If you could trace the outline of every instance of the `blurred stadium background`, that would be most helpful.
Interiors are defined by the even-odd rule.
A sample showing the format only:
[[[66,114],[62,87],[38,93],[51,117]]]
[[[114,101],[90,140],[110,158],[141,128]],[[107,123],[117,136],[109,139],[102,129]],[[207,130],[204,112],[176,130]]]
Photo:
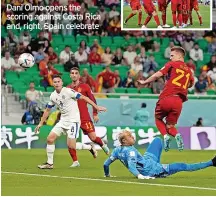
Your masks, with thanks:
[[[2,58],[1,62],[2,120],[1,134],[2,162],[2,195],[134,195],[215,195],[215,189],[202,190],[202,187],[215,188],[215,176],[211,169],[190,174],[190,178],[184,173],[171,178],[146,181],[147,185],[143,185],[126,171],[118,162],[112,166],[112,173],[118,177],[113,180],[124,181],[120,183],[106,182],[101,182],[103,175],[102,165],[107,156],[101,152],[97,160],[92,160],[90,154],[84,151],[78,151],[81,168],[72,170],[68,168],[71,161],[67,153],[64,136],[57,142],[56,147],[65,149],[57,149],[55,154],[56,158],[55,163],[57,168],[52,171],[39,171],[36,166],[45,159],[43,149],[46,143],[46,138],[52,125],[56,122],[58,111],[53,110],[46,125],[42,127],[40,135],[34,135],[33,130],[40,117],[40,113],[44,108],[51,92],[53,91],[52,82],[48,73],[47,64],[52,73],[58,72],[62,74],[65,86],[70,84],[69,70],[73,66],[80,66],[82,81],[89,84],[97,99],[98,103],[107,107],[109,112],[100,115],[100,121],[96,126],[96,131],[99,136],[108,141],[108,145],[112,148],[116,146],[116,135],[122,128],[129,127],[137,139],[136,146],[143,152],[143,148],[151,142],[154,137],[160,135],[154,125],[154,108],[159,94],[164,85],[164,78],[146,87],[139,86],[135,81],[139,78],[147,78],[162,67],[169,60],[170,46],[175,45],[183,46],[187,52],[185,60],[193,71],[196,78],[196,85],[189,90],[189,100],[185,105],[177,127],[183,136],[186,149],[199,150],[203,149],[210,150],[216,150],[216,100],[216,38],[215,23],[213,31],[196,31],[192,32],[180,31],[121,31],[120,22],[120,0],[79,0],[29,1],[36,5],[65,5],[69,3],[76,6],[80,5],[82,14],[88,12],[100,15],[101,21],[95,20],[73,21],[72,23],[81,24],[98,23],[102,27],[97,31],[87,30],[57,31],[26,30],[22,28],[18,30],[14,29],[10,30],[6,29],[7,24],[26,23],[40,23],[65,24],[69,22],[64,20],[46,21],[27,21],[23,20],[9,21],[5,19],[7,12],[5,8],[7,3],[18,5],[24,0],[2,1],[2,15],[1,36]],[[215,153],[211,151],[194,151],[186,150],[180,154],[177,150],[173,150],[163,155],[162,162],[166,163],[176,161],[196,162],[209,159]],[[32,68],[24,70],[18,65],[17,60],[19,55],[24,52],[32,53],[35,57],[37,62]],[[182,188],[153,186],[148,183],[187,186]],[[53,178],[51,182],[49,177],[34,176],[34,174],[65,177],[74,176],[75,180],[67,178]],[[86,143],[90,142],[86,136],[80,135],[79,141]],[[145,117],[136,117],[138,110],[144,110]],[[190,127],[199,124],[198,117],[203,119],[203,127]],[[90,177],[85,180],[76,180],[76,177]],[[33,174],[32,175],[16,174],[22,172]],[[90,181],[89,178],[96,178],[98,182]],[[144,102],[148,107],[140,109]],[[43,16],[48,13],[35,13]],[[129,181],[135,184],[124,185]],[[176,148],[174,140],[171,147]],[[101,74],[106,72],[106,78]],[[10,170],[11,174],[4,174]],[[12,182],[14,189],[10,189]],[[95,189],[96,182],[99,189]],[[6,150],[12,147],[13,151]]]

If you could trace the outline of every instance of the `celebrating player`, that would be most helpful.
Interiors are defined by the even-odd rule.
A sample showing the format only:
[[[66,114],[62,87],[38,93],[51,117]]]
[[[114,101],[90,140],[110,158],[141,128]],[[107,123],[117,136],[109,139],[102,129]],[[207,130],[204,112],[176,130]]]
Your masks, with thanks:
[[[85,135],[88,135],[91,141],[99,145],[103,149],[106,154],[109,154],[109,149],[105,143],[98,137],[96,135],[94,126],[89,113],[88,111],[87,102],[86,104],[85,100],[78,100],[78,105],[80,113],[81,125],[80,127]],[[75,67],[73,67],[70,71],[70,76],[72,80],[72,84],[67,87],[79,92],[83,95],[87,97],[95,103],[96,103],[96,100],[88,84],[82,83],[79,81],[80,77],[79,68]],[[93,118],[96,123],[99,121],[99,116],[98,118],[97,110],[93,108]],[[97,156],[95,152],[90,151],[96,159]],[[73,158],[74,161],[74,155],[72,158]]]
[[[192,12],[193,9],[196,11],[200,24],[201,27],[203,25],[202,18],[201,14],[199,10],[198,0],[190,0],[190,15],[189,13],[190,19],[190,25],[193,25]]]
[[[157,25],[158,30],[159,29],[162,29],[162,26],[160,25],[160,21],[155,7],[152,1],[153,0],[143,0],[143,5],[145,10],[148,15],[142,27],[144,30],[151,19],[153,15],[155,21]]]
[[[129,16],[128,16],[124,22],[124,24],[127,24],[128,20],[134,16],[138,13],[138,26],[141,26],[142,14],[142,10],[140,2],[140,0],[130,0],[129,3],[130,1],[130,6],[132,10],[132,11]]]
[[[165,0],[158,0],[158,9],[162,14],[161,18],[162,17],[163,28],[168,28],[171,27],[167,24],[166,23],[166,15],[167,5],[167,1]]]
[[[128,131],[124,131],[119,134],[119,140],[122,145],[114,149],[110,156],[104,163],[104,172],[106,177],[111,177],[109,169],[110,164],[116,160],[120,160],[123,164],[133,175],[139,179],[152,179],[156,178],[165,177],[179,172],[186,171],[196,171],[213,166],[216,167],[216,155],[213,159],[206,162],[197,163],[189,164],[183,163],[161,164],[160,162],[162,150],[162,142],[160,138],[156,137],[148,147],[144,155],[140,155],[142,154],[133,146],[135,144],[135,140],[132,134]]]
[[[193,86],[194,80],[193,75],[190,69],[184,62],[185,50],[181,47],[176,46],[171,48],[171,52],[170,57],[171,61],[165,64],[165,66],[146,80],[138,80],[138,82],[144,85],[152,82],[164,75],[167,77],[167,81],[163,90],[159,97],[159,100],[156,105],[155,112],[155,119],[156,125],[158,129],[164,137],[164,145],[165,151],[168,151],[170,147],[170,138],[168,134],[175,137],[179,151],[183,150],[184,146],[182,138],[175,127],[175,123],[176,124],[181,113],[182,107],[183,102],[187,101],[187,89]],[[166,117],[166,123],[162,120]]]
[[[41,127],[47,118],[52,107],[55,105],[59,108],[61,115],[60,121],[56,124],[49,134],[47,138],[47,146],[46,150],[47,154],[47,162],[44,164],[38,166],[38,168],[43,169],[53,169],[53,157],[55,149],[55,142],[58,137],[63,133],[67,134],[67,144],[70,149],[76,149],[76,140],[79,136],[80,118],[79,108],[78,107],[77,100],[80,99],[90,104],[98,111],[106,111],[106,108],[98,106],[92,101],[87,97],[84,96],[79,93],[74,91],[69,88],[63,87],[63,81],[59,75],[53,75],[53,84],[55,91],[51,94],[49,103],[48,103],[47,107],[44,112],[40,122],[35,129],[35,133],[38,133]]]

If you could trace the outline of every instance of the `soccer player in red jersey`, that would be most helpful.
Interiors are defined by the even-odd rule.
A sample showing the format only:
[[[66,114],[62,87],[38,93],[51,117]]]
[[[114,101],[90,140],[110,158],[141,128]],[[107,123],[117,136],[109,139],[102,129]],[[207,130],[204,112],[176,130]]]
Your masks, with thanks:
[[[81,125],[80,127],[86,136],[87,134],[91,141],[99,145],[103,149],[106,154],[109,154],[109,149],[105,143],[98,137],[96,135],[94,125],[89,114],[87,104],[86,102],[79,102],[78,100],[78,105],[80,113]],[[72,84],[68,85],[67,87],[72,89],[76,91],[89,98],[96,103],[96,100],[88,84],[82,83],[79,81],[80,77],[79,68],[75,67],[73,67],[70,72],[70,76],[72,80]],[[76,163],[79,165],[78,161],[77,159],[76,150],[72,149],[74,150],[69,150],[69,152],[73,160],[73,161],[77,161],[75,164],[76,166]],[[94,122],[98,122],[99,118],[96,110],[94,108],[93,111],[93,116]],[[96,152],[95,152],[91,149],[89,149],[93,156],[96,158],[97,156]]]
[[[170,135],[175,137],[179,151],[183,150],[184,146],[182,138],[175,127],[175,123],[176,124],[181,113],[182,107],[183,102],[187,101],[187,89],[191,87],[194,82],[194,78],[192,73],[190,69],[184,62],[185,50],[181,47],[172,47],[170,57],[171,61],[165,64],[165,66],[146,80],[139,80],[138,82],[145,85],[154,81],[163,76],[166,76],[167,81],[163,90],[159,97],[159,99],[156,105],[155,112],[155,119],[156,125],[158,129],[164,137],[164,145],[165,151],[168,151],[170,147]],[[166,118],[166,122],[163,121],[164,118]]]
[[[148,24],[152,17],[153,16],[155,21],[157,25],[158,30],[159,29],[162,29],[162,26],[160,25],[160,21],[155,7],[152,1],[153,0],[143,0],[143,4],[144,8],[145,11],[148,15],[142,27],[142,29],[146,29],[147,24]]]
[[[192,10],[194,9],[196,11],[200,24],[201,27],[203,25],[201,13],[200,14],[198,0],[190,0],[190,15],[189,13],[190,17],[190,25],[193,25],[192,14]]]
[[[140,2],[140,0],[130,0],[129,2],[130,4],[130,8],[131,6],[132,11],[129,16],[128,16],[124,22],[124,24],[127,24],[128,20],[137,14],[138,11],[138,26],[141,26],[142,14],[142,10]]]
[[[162,19],[163,26],[164,28],[168,28],[171,27],[167,24],[166,23],[166,15],[167,5],[167,1],[165,0],[158,0],[158,10],[162,13],[162,17],[161,15]]]
[[[172,18],[173,20],[173,29],[176,29],[177,24],[177,20],[178,20],[180,29],[182,26],[182,1],[184,0],[168,0],[168,4],[171,1]]]

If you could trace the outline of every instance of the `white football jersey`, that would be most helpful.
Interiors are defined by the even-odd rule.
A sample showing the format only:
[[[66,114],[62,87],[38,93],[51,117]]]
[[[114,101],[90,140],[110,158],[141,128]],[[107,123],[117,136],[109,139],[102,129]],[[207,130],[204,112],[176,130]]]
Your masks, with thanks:
[[[47,107],[50,108],[54,106],[55,105],[58,107],[61,113],[60,123],[61,122],[67,123],[76,122],[80,122],[80,114],[78,106],[77,99],[79,99],[81,95],[81,94],[69,88],[63,87],[60,93],[57,93],[56,90],[50,95],[50,100]]]

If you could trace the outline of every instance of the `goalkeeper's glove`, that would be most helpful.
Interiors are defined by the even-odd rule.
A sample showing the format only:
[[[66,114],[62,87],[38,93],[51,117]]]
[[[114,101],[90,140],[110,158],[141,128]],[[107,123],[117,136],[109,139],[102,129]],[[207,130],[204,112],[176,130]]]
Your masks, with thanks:
[[[144,176],[141,174],[140,174],[136,177],[139,179],[155,179],[155,177],[145,176]]]

